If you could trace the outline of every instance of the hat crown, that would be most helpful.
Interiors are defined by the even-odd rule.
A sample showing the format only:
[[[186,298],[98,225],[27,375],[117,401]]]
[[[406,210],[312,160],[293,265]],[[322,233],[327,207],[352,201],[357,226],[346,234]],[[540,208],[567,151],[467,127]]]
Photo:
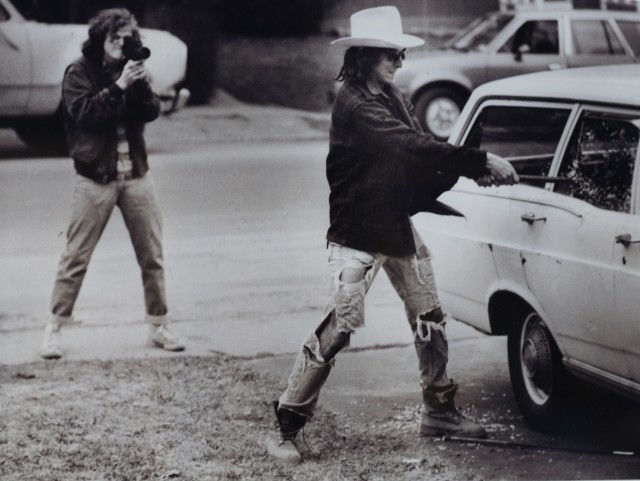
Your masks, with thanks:
[[[355,46],[360,47],[387,48],[403,49],[423,45],[425,40],[415,36],[404,34],[400,14],[397,8],[393,6],[382,6],[362,10],[351,15],[351,36],[335,40],[330,44],[351,47]]]
[[[398,37],[403,35],[400,13],[396,7],[387,6],[366,9],[355,13],[351,16],[351,36],[363,38],[378,38],[382,35],[385,36]]]

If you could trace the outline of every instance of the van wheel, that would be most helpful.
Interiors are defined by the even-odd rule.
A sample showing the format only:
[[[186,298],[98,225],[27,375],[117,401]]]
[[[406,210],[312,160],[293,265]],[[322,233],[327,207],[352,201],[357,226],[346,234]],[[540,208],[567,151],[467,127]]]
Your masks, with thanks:
[[[459,92],[447,87],[435,87],[437,88],[428,89],[419,94],[415,102],[415,109],[416,115],[425,131],[429,132],[437,139],[443,141],[448,139],[452,131],[453,126],[459,117],[466,100]]]
[[[547,432],[555,430],[556,424],[566,407],[569,388],[569,376],[562,365],[560,352],[547,326],[535,311],[529,311],[517,321],[508,335],[508,359],[511,382],[517,403],[526,421],[532,428]]]

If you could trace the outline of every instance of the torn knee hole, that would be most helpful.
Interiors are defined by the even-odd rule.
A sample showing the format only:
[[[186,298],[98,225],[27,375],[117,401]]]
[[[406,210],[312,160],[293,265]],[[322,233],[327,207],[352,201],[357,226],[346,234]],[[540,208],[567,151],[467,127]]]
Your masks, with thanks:
[[[425,245],[421,245],[417,250],[417,258],[420,259],[430,259],[430,253],[426,246]]]
[[[423,313],[418,316],[419,321],[426,322],[431,322],[439,324],[439,323],[443,322],[445,317],[442,310],[439,306],[438,308]]]

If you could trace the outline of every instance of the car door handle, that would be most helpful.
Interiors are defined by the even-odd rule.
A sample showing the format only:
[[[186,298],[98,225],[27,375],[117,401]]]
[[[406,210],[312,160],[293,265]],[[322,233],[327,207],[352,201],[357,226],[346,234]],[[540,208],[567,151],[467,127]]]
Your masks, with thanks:
[[[535,222],[538,221],[546,222],[547,218],[545,217],[536,217],[536,213],[526,213],[521,215],[521,220],[531,225]]]
[[[629,247],[632,244],[636,244],[640,243],[640,240],[632,240],[632,238],[631,234],[625,233],[627,234],[623,234],[616,236],[615,240],[616,244],[621,244],[625,247]]]
[[[552,63],[548,65],[548,69],[552,71],[561,70],[565,68],[562,64],[556,63]]]

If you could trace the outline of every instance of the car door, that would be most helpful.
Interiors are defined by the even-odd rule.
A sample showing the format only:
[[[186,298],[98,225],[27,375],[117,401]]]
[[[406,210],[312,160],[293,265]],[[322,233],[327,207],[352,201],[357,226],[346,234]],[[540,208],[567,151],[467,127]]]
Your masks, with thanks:
[[[624,46],[611,22],[605,19],[570,19],[569,24],[570,35],[569,39],[569,54],[567,58],[568,66],[572,68],[577,67],[629,63],[634,63],[635,59],[628,47]]]
[[[10,13],[0,4],[0,115],[19,115],[24,112],[28,99],[32,73],[29,45],[24,22],[11,21]]]
[[[487,210],[478,212],[476,225],[470,224],[469,228],[482,233],[492,244],[492,256],[499,278],[511,285],[525,285],[519,249],[526,231],[520,219],[527,211],[531,197],[537,197],[547,184],[541,178],[548,176],[553,160],[565,134],[567,124],[573,113],[573,104],[524,101],[506,101],[494,100],[485,102],[477,114],[464,140],[464,145],[476,147],[493,153],[510,161],[519,175],[523,177],[520,184],[511,188],[504,187],[487,189],[475,187],[490,199],[487,206],[477,206]]]
[[[567,63],[561,40],[561,25],[558,19],[525,20],[501,43],[494,54],[487,56],[486,75],[487,81],[534,72],[567,68]]]
[[[628,159],[634,158],[636,167],[634,172],[635,184],[635,195],[632,201],[634,208],[633,214],[626,216],[618,226],[614,248],[615,286],[614,290],[618,329],[626,342],[624,346],[630,376],[633,381],[640,383],[640,346],[637,341],[640,337],[640,299],[638,295],[640,288],[640,194],[638,190],[640,185],[640,171],[637,167],[640,161],[640,156],[638,144],[639,133],[630,129],[635,135],[629,135],[629,142],[619,150],[626,153]],[[640,129],[640,111],[631,122],[635,128]]]
[[[524,227],[519,219],[526,211],[528,200],[537,191],[545,187],[545,183],[534,179],[513,187],[481,188],[469,179],[461,179],[453,190],[442,195],[440,199],[464,213],[465,219],[442,216],[414,217],[414,221],[424,235],[425,241],[434,254],[434,263],[443,300],[454,316],[486,332],[490,332],[486,301],[493,288],[502,282],[514,286],[525,286],[520,256],[520,248]],[[474,116],[467,131],[458,143],[490,151],[511,161],[519,173],[537,176],[547,175],[572,112],[572,104],[560,104],[545,102],[488,100],[483,103]]]
[[[629,374],[625,357],[626,340],[620,329],[616,313],[614,288],[617,266],[614,261],[615,239],[630,213],[633,163],[619,153],[619,140],[630,141],[636,134],[626,114],[593,107],[582,109],[566,149],[558,165],[554,167],[561,182],[556,182],[552,192],[545,192],[531,202],[529,212],[521,220],[528,225],[522,252],[524,270],[527,284],[544,309],[567,362],[578,368],[592,372],[604,372],[627,378]]]

